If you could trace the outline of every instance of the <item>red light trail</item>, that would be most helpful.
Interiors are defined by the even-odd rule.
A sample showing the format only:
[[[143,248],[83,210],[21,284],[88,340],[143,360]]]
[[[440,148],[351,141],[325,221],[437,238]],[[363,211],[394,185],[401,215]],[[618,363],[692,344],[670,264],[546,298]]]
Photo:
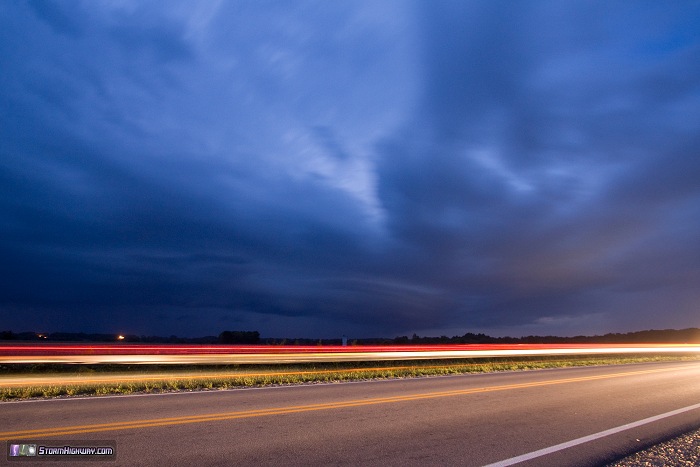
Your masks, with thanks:
[[[279,346],[263,345],[259,346],[229,345],[179,345],[171,344],[159,345],[137,344],[12,344],[0,346],[0,363],[73,363],[78,364],[99,363],[142,364],[219,364],[284,363],[400,360],[474,358],[513,356],[537,356],[560,355],[662,353],[700,353],[700,344],[480,344],[389,346]]]

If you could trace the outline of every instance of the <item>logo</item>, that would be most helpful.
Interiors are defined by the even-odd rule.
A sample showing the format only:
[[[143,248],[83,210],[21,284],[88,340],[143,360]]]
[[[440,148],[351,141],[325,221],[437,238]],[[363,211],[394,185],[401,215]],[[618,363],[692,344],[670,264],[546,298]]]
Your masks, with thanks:
[[[13,457],[27,456],[31,457],[36,456],[37,452],[37,446],[34,444],[10,444],[10,456]]]

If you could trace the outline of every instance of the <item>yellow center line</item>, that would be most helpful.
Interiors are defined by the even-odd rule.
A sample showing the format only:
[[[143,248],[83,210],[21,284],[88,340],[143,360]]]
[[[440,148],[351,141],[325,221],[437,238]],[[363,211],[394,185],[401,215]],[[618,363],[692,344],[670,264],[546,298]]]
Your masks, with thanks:
[[[668,368],[632,371],[591,376],[559,379],[534,382],[447,391],[441,391],[400,396],[385,397],[285,407],[220,413],[117,422],[97,424],[34,429],[9,432],[0,432],[0,441],[30,437],[35,438],[41,438],[57,436],[143,428],[238,419],[316,411],[420,400],[471,394],[529,388],[553,385],[615,378],[670,371],[685,368],[680,366]]]

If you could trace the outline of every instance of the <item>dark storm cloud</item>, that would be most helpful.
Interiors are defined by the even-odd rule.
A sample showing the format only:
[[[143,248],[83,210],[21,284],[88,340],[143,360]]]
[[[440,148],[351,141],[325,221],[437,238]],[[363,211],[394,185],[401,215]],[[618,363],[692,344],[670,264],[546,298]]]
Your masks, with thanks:
[[[157,309],[210,307],[292,315],[320,312],[320,305],[304,304],[312,290],[302,281],[296,288],[289,285],[297,274],[325,275],[312,270],[328,262],[327,272],[347,266],[357,249],[356,233],[347,231],[359,211],[344,195],[321,184],[294,181],[275,173],[259,155],[233,154],[232,162],[188,152],[159,131],[157,118],[144,126],[138,117],[150,115],[140,104],[162,106],[161,94],[186,92],[187,88],[176,78],[177,70],[161,70],[158,63],[193,59],[181,42],[179,28],[161,27],[158,18],[148,20],[137,14],[123,14],[117,27],[112,19],[95,14],[82,43],[71,36],[59,47],[50,45],[56,36],[36,23],[31,11],[19,8],[6,35],[20,34],[19,29],[36,27],[41,32],[19,52],[7,48],[2,55],[18,76],[7,78],[14,90],[5,94],[2,179],[2,205],[5,228],[2,251],[8,270],[2,286],[3,303],[15,308],[41,309],[53,315],[52,328],[61,323],[65,315],[91,316],[85,309],[109,309],[117,322],[132,307],[150,306]],[[76,73],[65,71],[73,62],[85,67]],[[90,56],[93,48],[100,48],[102,55]],[[129,102],[130,92],[136,93],[136,102]],[[123,53],[133,53],[126,62]],[[148,68],[135,69],[134,63]]]
[[[0,316],[5,327],[195,335],[218,333],[224,328],[257,329],[265,335],[384,335],[484,330],[496,333],[580,333],[698,325],[691,314],[698,301],[700,204],[697,122],[700,118],[700,39],[694,25],[700,14],[693,4],[631,6],[625,3],[481,2],[319,4],[303,2],[268,7],[247,3],[175,3],[167,12],[147,3],[77,3],[27,2],[0,5],[0,137],[0,259],[4,266],[0,288]]]
[[[443,288],[443,296],[461,297],[463,305],[449,319],[492,328],[520,324],[543,330],[547,321],[565,328],[569,320],[586,333],[599,326],[655,326],[651,317],[664,301],[668,321],[691,323],[692,304],[699,298],[682,276],[698,277],[697,263],[684,257],[697,257],[698,248],[690,238],[697,233],[697,223],[680,213],[696,212],[700,197],[697,125],[688,123],[698,116],[700,74],[697,68],[698,36],[683,13],[660,11],[654,7],[633,11],[622,4],[567,3],[566,8],[549,3],[461,3],[424,6],[425,85],[421,110],[399,135],[382,144],[378,188],[394,235],[412,245],[412,250],[423,254],[424,275],[414,278]],[[655,288],[666,288],[663,298],[647,304],[642,297]],[[645,292],[636,296],[620,291],[628,286]],[[587,315],[597,315],[586,324],[576,318]]]

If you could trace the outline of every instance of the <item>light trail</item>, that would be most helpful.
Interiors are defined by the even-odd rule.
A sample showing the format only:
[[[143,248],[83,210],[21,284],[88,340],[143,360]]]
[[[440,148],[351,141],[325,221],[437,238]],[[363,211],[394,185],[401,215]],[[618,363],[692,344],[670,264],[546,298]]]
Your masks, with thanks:
[[[15,345],[0,345],[0,363],[9,364],[34,363],[89,364],[259,364],[382,361],[460,359],[519,356],[546,356],[627,354],[700,353],[700,344],[526,344],[508,345],[504,344],[393,346],[262,346],[192,345],[77,344]]]
[[[403,370],[444,368],[444,365],[422,365],[418,366],[401,366],[356,368],[321,370],[249,372],[189,373],[173,373],[141,374],[137,375],[127,374],[102,375],[98,376],[74,375],[29,376],[0,378],[0,387],[20,387],[50,385],[72,385],[106,383],[123,383],[149,381],[216,379],[229,379],[257,377],[298,376],[328,374],[348,374],[366,372],[396,371]],[[479,366],[484,364],[470,363],[466,364],[453,365],[457,367]]]
[[[491,363],[465,363],[434,365],[420,365],[386,366],[351,368],[321,369],[293,371],[269,371],[247,372],[233,371],[210,373],[186,373],[182,372],[135,374],[131,373],[124,373],[93,375],[78,374],[70,375],[57,374],[36,376],[32,375],[12,376],[6,377],[0,376],[0,387],[58,386],[70,386],[90,384],[128,383],[132,382],[181,380],[235,379],[257,377],[302,376],[334,374],[372,373],[390,371],[435,369],[448,367],[453,368],[477,368],[491,365]],[[534,365],[548,363],[544,360],[529,360],[528,365]]]
[[[467,363],[447,363],[439,365],[426,365],[378,366],[351,368],[319,369],[291,371],[259,371],[255,372],[237,371],[195,373],[178,371],[167,373],[109,373],[97,375],[76,374],[68,375],[60,374],[9,376],[0,376],[0,387],[65,386],[71,386],[89,384],[102,384],[152,381],[187,380],[192,381],[214,379],[236,379],[256,377],[302,376],[334,374],[372,373],[390,371],[434,369],[453,368],[478,368],[493,364],[486,362],[480,363],[471,362]],[[546,364],[547,360],[528,360],[528,365]]]

